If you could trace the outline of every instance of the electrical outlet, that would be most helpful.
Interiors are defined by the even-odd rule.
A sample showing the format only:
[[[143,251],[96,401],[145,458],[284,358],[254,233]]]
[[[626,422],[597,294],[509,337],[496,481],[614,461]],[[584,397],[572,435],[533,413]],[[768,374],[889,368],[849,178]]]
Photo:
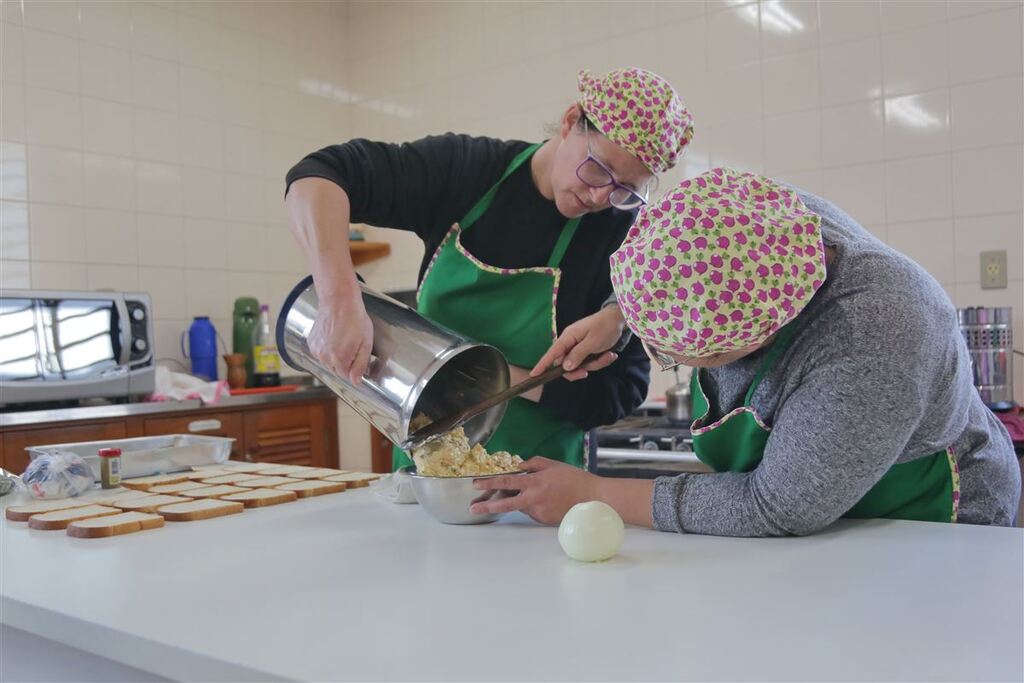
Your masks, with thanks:
[[[980,280],[982,289],[1005,289],[1007,286],[1007,253],[1004,249],[997,251],[986,251],[980,253]]]

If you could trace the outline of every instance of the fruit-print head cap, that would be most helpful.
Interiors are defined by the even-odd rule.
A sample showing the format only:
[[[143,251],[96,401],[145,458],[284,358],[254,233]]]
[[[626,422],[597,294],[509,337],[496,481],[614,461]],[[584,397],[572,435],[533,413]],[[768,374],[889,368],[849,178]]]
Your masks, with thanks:
[[[629,329],[654,349],[681,357],[698,358],[759,345],[795,317],[804,308],[826,279],[826,262],[820,227],[821,218],[805,206],[793,189],[760,175],[720,167],[682,182],[642,208],[621,247],[610,257],[612,284]]]
[[[584,70],[580,71],[578,81],[580,96],[579,104],[588,118],[600,132],[641,161],[652,174],[659,174],[674,167],[694,133],[692,117],[670,84],[658,75],[638,68],[625,68],[612,71],[599,78]]]

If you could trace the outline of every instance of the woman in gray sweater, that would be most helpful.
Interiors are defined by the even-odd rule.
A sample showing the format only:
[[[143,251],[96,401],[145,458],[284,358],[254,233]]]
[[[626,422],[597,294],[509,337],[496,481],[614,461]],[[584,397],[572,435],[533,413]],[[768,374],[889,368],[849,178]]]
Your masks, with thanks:
[[[626,327],[640,338],[653,361],[664,370],[681,364],[693,367],[694,451],[715,473],[661,477],[653,481],[600,478],[536,456],[525,462],[529,475],[488,482],[490,487],[519,489],[518,496],[477,504],[477,512],[520,509],[541,522],[557,523],[572,504],[599,499],[613,506],[630,523],[673,531],[738,536],[809,534],[844,516],[1012,525],[1020,493],[1020,476],[1008,433],[978,397],[954,309],[942,288],[919,265],[877,240],[840,209],[824,200],[754,174],[715,169],[680,184],[643,210],[610,264],[617,303],[567,328],[534,371],[562,362],[576,379],[603,367],[608,358],[578,369],[578,358],[612,346]]]

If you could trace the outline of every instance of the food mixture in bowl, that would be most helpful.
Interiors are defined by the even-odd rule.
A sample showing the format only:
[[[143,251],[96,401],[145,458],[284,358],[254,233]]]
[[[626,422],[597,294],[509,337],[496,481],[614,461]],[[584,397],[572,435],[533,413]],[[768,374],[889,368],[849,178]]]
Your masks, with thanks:
[[[417,473],[424,476],[443,477],[480,476],[518,471],[522,458],[504,451],[489,454],[481,444],[470,446],[463,428],[459,427],[428,442],[422,446],[412,450],[412,456],[417,468]],[[416,430],[430,421],[418,416],[412,426]]]

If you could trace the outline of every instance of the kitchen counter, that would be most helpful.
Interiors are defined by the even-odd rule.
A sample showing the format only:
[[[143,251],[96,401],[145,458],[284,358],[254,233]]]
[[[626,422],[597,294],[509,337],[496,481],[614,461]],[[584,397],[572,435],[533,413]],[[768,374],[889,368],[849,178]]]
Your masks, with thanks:
[[[144,675],[190,680],[605,680],[609,679],[794,680],[1021,680],[1024,633],[1024,534],[1022,530],[894,521],[843,521],[826,531],[806,538],[740,539],[678,535],[628,528],[621,555],[605,564],[581,564],[563,556],[553,528],[539,527],[518,514],[491,526],[444,526],[418,506],[386,504],[364,488],[195,523],[169,523],[162,529],[109,539],[83,540],[3,520],[0,613],[8,647],[7,674],[55,669],[98,680],[132,680]]]
[[[335,396],[326,386],[301,385],[299,389],[291,392],[281,392],[232,396],[227,394],[214,404],[203,404],[199,399],[178,401],[141,402],[25,411],[8,411],[0,414],[0,428],[30,426],[49,423],[73,423],[77,421],[131,417],[135,416],[200,410],[205,408],[220,409],[260,405],[272,405]]]

